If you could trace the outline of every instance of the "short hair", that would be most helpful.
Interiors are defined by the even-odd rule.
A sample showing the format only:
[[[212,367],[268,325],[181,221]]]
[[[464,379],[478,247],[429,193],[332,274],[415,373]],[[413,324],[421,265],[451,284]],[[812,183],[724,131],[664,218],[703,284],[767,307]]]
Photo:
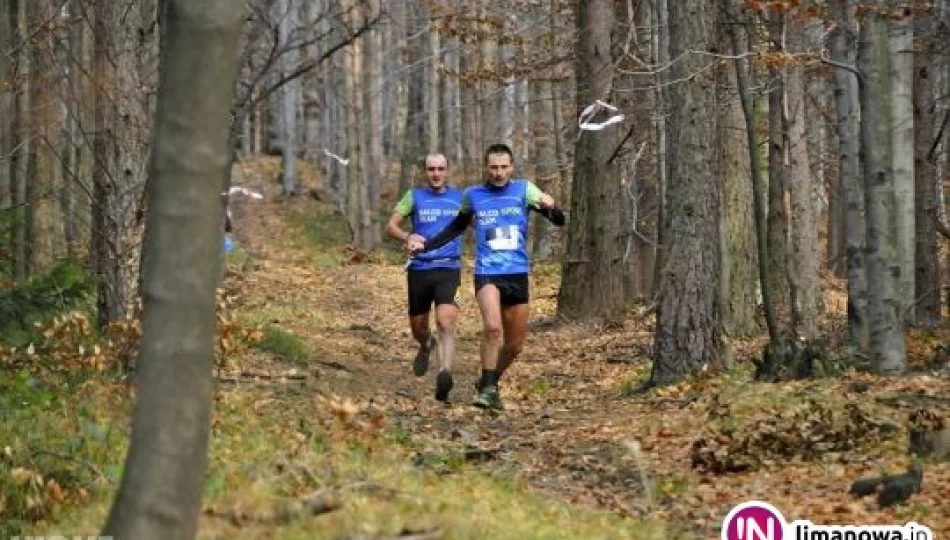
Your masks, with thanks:
[[[433,152],[428,154],[424,157],[422,165],[425,167],[427,166],[428,159],[433,158],[442,158],[446,164],[446,168],[448,168],[449,162],[448,158],[444,154],[437,152]]]
[[[508,145],[501,143],[496,143],[489,146],[485,152],[484,158],[486,163],[488,162],[488,156],[492,154],[507,154],[513,163],[514,157],[512,151]]]

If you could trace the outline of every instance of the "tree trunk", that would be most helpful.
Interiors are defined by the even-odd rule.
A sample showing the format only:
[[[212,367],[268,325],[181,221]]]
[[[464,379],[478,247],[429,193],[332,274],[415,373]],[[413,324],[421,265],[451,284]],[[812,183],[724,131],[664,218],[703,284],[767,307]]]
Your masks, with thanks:
[[[428,23],[428,38],[427,43],[429,47],[427,55],[430,61],[428,62],[427,93],[426,103],[427,117],[426,121],[427,147],[428,152],[444,152],[440,135],[440,116],[446,104],[442,103],[440,87],[441,71],[440,39],[439,26],[431,14]]]
[[[348,161],[347,212],[351,243],[356,248],[367,251],[374,247],[371,229],[371,215],[369,206],[368,187],[363,158],[365,150],[364,137],[364,94],[361,82],[363,74],[363,49],[365,45],[359,38],[351,44],[348,51],[349,63],[345,72],[345,89],[348,102],[347,111],[347,155]],[[351,19],[350,24],[354,29],[362,24],[361,14],[356,10],[351,10],[349,15]]]
[[[719,367],[720,324],[717,318],[715,289],[718,282],[718,231],[720,198],[716,183],[708,181],[709,172],[715,170],[715,118],[708,112],[715,109],[715,77],[706,67],[707,58],[687,52],[716,50],[715,9],[710,0],[695,0],[690,2],[669,1],[669,58],[680,59],[670,67],[669,80],[684,81],[668,88],[671,105],[668,158],[671,165],[666,197],[666,221],[668,228],[663,235],[666,250],[660,280],[662,284],[656,322],[654,360],[650,383],[656,385],[675,382],[708,366]]]
[[[819,333],[818,325],[820,313],[820,289],[819,256],[817,237],[816,200],[810,171],[806,137],[804,87],[804,68],[800,65],[792,65],[786,72],[786,92],[788,111],[789,165],[790,224],[789,279],[791,292],[792,322],[796,334],[810,342],[816,339]],[[787,26],[787,46],[792,53],[800,53],[803,49],[804,28],[802,22],[795,16],[789,18]]]
[[[402,147],[399,187],[399,193],[403,193],[413,185],[415,176],[421,164],[421,154],[426,153],[425,138],[425,110],[424,67],[422,63],[424,57],[420,38],[416,37],[409,40],[404,49],[405,60],[407,67],[407,107]],[[421,30],[416,24],[410,23],[405,32],[410,38]],[[418,13],[411,12],[407,18],[411,21],[417,21]],[[405,9],[410,9],[407,5]]]
[[[901,305],[896,288],[900,270],[894,225],[895,221],[893,159],[892,93],[888,25],[884,14],[873,12],[868,13],[860,29],[858,67],[862,75],[860,90],[861,114],[861,152],[865,185],[868,304],[870,351],[873,364],[878,371],[886,373],[898,373],[906,370],[906,349],[900,310]]]
[[[30,83],[32,67],[28,46],[21,46],[16,53],[16,78],[20,83],[15,92],[14,99],[13,135],[12,146],[15,150],[11,157],[12,207],[16,210],[11,217],[13,221],[11,239],[13,258],[13,274],[16,281],[26,280],[29,276],[28,212],[29,158],[32,146],[36,144],[31,134],[31,99],[32,89]],[[28,23],[28,0],[15,0],[11,7],[16,9],[10,13],[14,26],[13,38],[15,42],[27,43],[31,32]]]
[[[785,84],[783,72],[777,68],[769,68],[770,89],[768,100],[769,119],[768,186],[768,232],[770,289],[779,309],[787,305],[789,290],[787,267],[787,252],[788,216],[786,210],[787,178],[785,112]],[[770,15],[769,29],[772,51],[779,52],[784,50],[782,38],[784,25],[784,14],[776,11]]]
[[[52,55],[54,36],[42,28],[53,16],[49,2],[33,0],[28,18],[30,30],[38,33],[30,46],[31,60],[31,119],[34,144],[31,148],[32,162],[32,172],[29,185],[32,195],[29,199],[30,260],[29,267],[31,274],[42,274],[50,271],[65,254],[63,219],[59,202],[62,185],[61,176],[57,174],[59,139],[59,124],[56,87],[50,80],[55,69]]]
[[[368,246],[374,247],[381,242],[380,209],[380,188],[386,173],[381,134],[383,101],[382,96],[383,87],[382,80],[382,58],[381,31],[376,25],[364,34],[365,46],[364,50],[365,68],[363,75],[363,91],[365,98],[365,133],[366,141],[364,174],[366,187],[366,212],[369,222],[365,223]],[[369,0],[370,18],[376,18],[380,12],[380,0]]]
[[[753,207],[749,153],[742,103],[736,96],[737,83],[735,70],[724,70],[717,71],[718,85],[716,110],[718,115],[716,140],[719,148],[719,175],[722,193],[721,226],[721,272],[720,291],[723,307],[720,312],[725,333],[730,337],[746,337],[759,331],[756,319],[757,274],[754,213],[749,211]],[[729,29],[722,28],[719,41],[727,48],[730,41]],[[745,51],[736,51],[737,56]]]
[[[895,204],[894,217],[899,274],[895,291],[900,307],[899,315],[901,325],[906,326],[913,318],[915,291],[914,277],[915,259],[915,225],[914,221],[915,173],[913,90],[914,81],[913,26],[912,10],[908,9],[890,20],[891,75],[893,96],[891,103],[893,147],[892,151]]]
[[[299,105],[300,85],[299,76],[285,82],[280,91],[280,108],[282,135],[280,181],[283,195],[295,195],[297,191],[297,176],[296,169],[298,133],[297,110]],[[291,43],[292,34],[297,31],[297,11],[292,0],[279,0],[277,4],[278,26],[278,49],[285,50],[278,61],[280,66],[279,73],[281,77],[287,77],[300,63],[300,55],[299,48]]]
[[[930,150],[935,141],[935,103],[934,84],[935,67],[936,27],[931,17],[921,16],[915,20],[915,32],[919,45],[914,57],[915,69],[914,84],[914,143],[915,205],[917,215],[915,219],[915,301],[914,323],[918,326],[928,328],[937,327],[941,321],[941,275],[939,263],[936,225],[939,218],[938,180],[935,156],[930,156]]]
[[[510,146],[515,154],[515,159],[519,156],[514,139],[517,109],[516,84],[514,77],[508,74],[508,67],[514,62],[514,51],[506,39],[498,49],[499,61],[497,77],[504,82],[499,92],[498,98],[499,108],[499,128],[498,138],[494,142],[500,142]],[[498,12],[502,13],[501,28],[501,35],[517,35],[517,24],[516,15],[504,8]],[[495,2],[505,7],[505,2],[499,2]]]
[[[93,64],[93,72],[96,83],[95,108],[95,128],[93,145],[95,168],[93,172],[93,198],[91,228],[90,265],[99,280],[98,307],[98,320],[100,325],[119,319],[123,316],[126,295],[117,262],[120,251],[118,240],[121,236],[121,228],[115,213],[117,193],[120,188],[117,182],[118,135],[116,131],[117,99],[115,92],[117,74],[112,56],[114,50],[116,6],[113,0],[97,0],[95,7],[95,48]]]
[[[124,538],[153,539],[180,539],[196,537],[207,457],[212,400],[216,289],[220,264],[221,228],[220,188],[229,171],[231,151],[228,147],[231,99],[237,68],[236,55],[243,17],[243,2],[232,0],[210,0],[198,3],[187,0],[169,0],[167,20],[168,28],[157,123],[151,165],[155,180],[149,183],[145,261],[143,332],[137,400],[124,474],[103,534]]]
[[[0,117],[5,119],[0,125],[0,208],[12,208],[12,174],[11,159],[13,152],[13,125],[16,114],[14,97],[16,89],[13,83],[14,66],[8,54],[0,54],[0,89]],[[15,35],[13,28],[15,21],[13,9],[16,5],[16,0],[0,0],[0,50],[7,51],[12,49]],[[7,239],[2,238],[0,244],[6,243]]]
[[[503,21],[489,21],[490,18],[504,15],[491,15],[495,12],[484,3],[481,7],[482,26],[485,36],[480,43],[480,94],[481,116],[481,149],[479,153],[479,159],[486,148],[490,145],[501,141],[502,136],[501,113],[502,109],[503,89],[495,82],[498,68],[498,46],[496,38],[498,34],[495,25],[503,25]]]
[[[756,112],[753,98],[749,85],[752,61],[746,62],[749,67],[748,72],[740,55],[739,31],[736,25],[730,25],[729,31],[734,59],[735,75],[745,123],[746,149],[748,153],[751,187],[757,254],[758,281],[762,296],[762,305],[769,337],[769,344],[765,350],[784,350],[783,342],[784,337],[779,330],[774,301],[774,292],[771,288],[769,257],[766,198],[762,167],[762,154],[759,149],[758,137],[756,129]],[[721,12],[731,17],[733,12],[731,0],[722,0],[724,8]],[[753,47],[750,42],[748,48]]]
[[[536,156],[533,160],[537,165],[535,176],[536,183],[544,191],[558,198],[559,182],[554,126],[554,115],[551,82],[547,80],[530,81],[531,99],[535,104],[536,118],[532,123],[533,129],[532,137]],[[533,236],[534,243],[532,256],[536,260],[544,260],[551,257],[554,243],[553,235],[555,230],[546,219],[535,216]]]
[[[860,352],[868,348],[867,291],[865,252],[865,227],[863,186],[859,169],[859,107],[858,82],[854,72],[838,67],[835,71],[835,97],[840,161],[838,182],[843,186],[845,211],[845,261],[848,291],[847,315],[850,341]],[[839,64],[849,66],[856,65],[856,44],[857,26],[854,21],[854,1],[832,3],[839,27],[831,35],[831,58]]]
[[[561,287],[558,299],[558,313],[572,318],[613,317],[624,308],[621,231],[619,199],[621,191],[619,163],[610,159],[618,141],[616,125],[599,132],[581,132],[575,151],[575,181],[572,187],[566,258],[563,262]],[[611,48],[611,30],[614,17],[613,2],[609,0],[587,0],[580,3],[577,18],[577,51],[575,67],[578,82],[577,93],[578,111],[594,101],[611,95],[613,79]]]
[[[480,178],[482,145],[480,121],[479,86],[478,78],[480,54],[477,46],[462,42],[460,56],[460,71],[462,75],[460,82],[461,130],[462,159],[459,179],[464,179],[470,183],[474,183]],[[458,9],[462,9],[460,3]]]
[[[657,114],[655,114],[657,147],[657,163],[656,224],[654,268],[650,290],[650,299],[657,296],[667,249],[665,237],[668,227],[666,206],[666,192],[670,170],[669,149],[669,92],[665,83],[668,79],[668,70],[657,70],[655,77],[655,98],[657,106]],[[669,48],[668,0],[657,0],[654,5],[654,11],[656,28],[653,44],[656,65],[664,66],[670,63]]]
[[[440,122],[442,131],[443,151],[454,168],[462,171],[463,154],[461,145],[460,124],[460,116],[459,61],[461,42],[445,34],[442,38],[442,55],[444,70],[441,80],[442,90],[443,113]]]

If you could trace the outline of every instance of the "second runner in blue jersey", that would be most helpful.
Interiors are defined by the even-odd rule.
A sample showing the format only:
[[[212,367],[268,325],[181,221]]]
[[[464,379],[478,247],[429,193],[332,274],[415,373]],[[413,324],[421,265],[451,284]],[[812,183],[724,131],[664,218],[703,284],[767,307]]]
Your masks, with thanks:
[[[424,236],[433,235],[447,226],[457,215],[461,207],[463,192],[456,187],[446,186],[444,191],[440,193],[433,190],[428,187],[415,188],[411,191],[412,197],[411,217],[413,232]],[[409,270],[424,270],[438,268],[460,268],[460,263],[462,251],[462,238],[459,237],[435,250],[412,257],[409,263]]]

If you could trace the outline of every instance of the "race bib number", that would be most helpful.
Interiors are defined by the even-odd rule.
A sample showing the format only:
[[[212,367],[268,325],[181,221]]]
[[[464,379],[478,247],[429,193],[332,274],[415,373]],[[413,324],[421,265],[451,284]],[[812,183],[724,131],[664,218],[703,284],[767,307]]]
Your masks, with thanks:
[[[514,225],[503,227],[498,227],[487,229],[487,243],[492,250],[501,251],[506,251],[517,250],[519,247],[519,240],[518,227]]]

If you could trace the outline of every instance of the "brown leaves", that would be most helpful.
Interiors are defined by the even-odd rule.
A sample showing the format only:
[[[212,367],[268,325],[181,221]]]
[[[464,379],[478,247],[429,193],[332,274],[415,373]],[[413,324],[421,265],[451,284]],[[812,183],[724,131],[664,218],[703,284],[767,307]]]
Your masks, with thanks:
[[[763,411],[764,416],[746,420],[740,427],[738,419],[731,414],[729,405],[716,399],[710,407],[709,416],[711,421],[705,433],[693,442],[691,455],[693,468],[718,474],[746,471],[789,461],[815,461],[843,452],[853,450],[865,442],[887,436],[897,430],[891,425],[875,421],[855,403],[844,404],[843,410],[835,410],[812,399],[799,406]]]

